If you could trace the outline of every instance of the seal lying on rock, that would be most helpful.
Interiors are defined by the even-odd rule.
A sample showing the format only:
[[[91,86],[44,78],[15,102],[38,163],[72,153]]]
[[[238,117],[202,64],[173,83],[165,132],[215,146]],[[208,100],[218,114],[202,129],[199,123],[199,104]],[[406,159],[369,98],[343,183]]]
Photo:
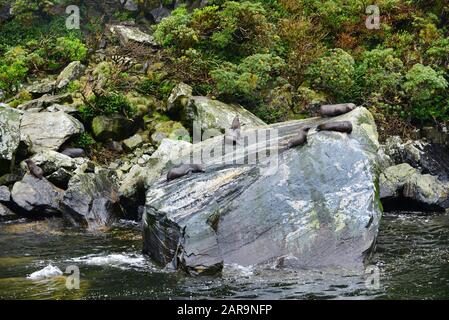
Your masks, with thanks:
[[[34,163],[31,159],[26,159],[25,162],[31,174],[35,177],[39,179],[42,179],[44,175],[44,174],[43,170]]]
[[[321,124],[317,127],[317,131],[335,131],[349,134],[352,132],[353,128],[352,123],[349,121],[337,121],[335,122],[330,122]]]
[[[197,164],[183,164],[181,165],[170,169],[167,175],[167,181],[170,181],[176,179],[193,172],[205,172],[204,168],[201,165]]]
[[[292,148],[294,147],[303,145],[307,143],[307,134],[310,129],[310,127],[305,127],[300,129],[298,135],[290,140],[287,145],[287,148]]]
[[[66,155],[72,158],[84,157],[85,156],[85,152],[83,149],[79,148],[66,148],[60,153]]]
[[[344,114],[349,112],[355,109],[356,105],[352,103],[343,103],[345,104],[326,105],[322,105],[320,108],[320,113],[322,117],[332,117]]]

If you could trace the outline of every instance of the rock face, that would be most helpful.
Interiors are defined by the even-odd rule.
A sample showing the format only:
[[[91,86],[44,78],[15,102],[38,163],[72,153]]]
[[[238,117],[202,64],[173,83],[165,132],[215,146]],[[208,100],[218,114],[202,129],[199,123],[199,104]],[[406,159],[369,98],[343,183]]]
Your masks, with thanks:
[[[101,141],[105,141],[110,139],[115,140],[121,140],[127,138],[131,136],[135,133],[136,129],[134,123],[130,120],[122,116],[118,115],[112,116],[98,116],[93,119],[92,124],[92,130],[96,138]]]
[[[62,89],[66,86],[72,81],[79,78],[83,73],[85,69],[84,65],[82,65],[80,61],[74,61],[69,64],[59,75],[56,81],[56,85],[58,89]]]
[[[364,254],[372,245],[376,238],[381,211],[376,182],[377,152],[378,148],[377,131],[371,114],[365,108],[358,108],[352,112],[330,120],[312,119],[282,123],[264,127],[265,131],[245,130],[242,135],[266,134],[270,129],[269,142],[246,143],[240,151],[223,148],[223,135],[193,145],[193,151],[179,158],[184,162],[202,151],[205,173],[192,174],[167,183],[164,174],[153,184],[147,193],[145,211],[143,218],[144,236],[144,251],[156,262],[165,266],[169,265],[192,274],[214,273],[219,271],[223,264],[234,263],[242,265],[277,263],[286,259],[295,267],[321,267],[332,266],[359,267],[363,265]],[[300,148],[285,149],[285,145],[304,125],[314,125],[339,119],[351,121],[354,127],[352,135],[333,132],[317,132],[313,128],[309,133],[309,144]],[[211,150],[218,150],[219,157],[209,158]],[[248,161],[255,153],[259,156],[258,161]],[[269,149],[272,153],[263,160],[259,160]],[[234,154],[236,161],[230,161],[228,157]]]
[[[28,173],[21,181],[14,184],[11,193],[11,197],[14,203],[25,213],[30,213],[42,216],[45,215],[51,215],[60,213],[59,201],[62,197],[63,191],[57,188],[45,179],[38,179]]]
[[[45,80],[40,82],[34,83],[27,87],[26,90],[30,93],[34,95],[41,95],[53,92],[55,88],[55,81],[49,80]]]
[[[47,149],[52,150],[58,150],[64,142],[66,142],[70,137],[84,132],[84,126],[75,118],[63,112],[41,112],[39,113],[26,113],[23,115],[20,129],[21,133],[21,140],[25,142],[31,149],[34,152]]]
[[[416,169],[405,163],[397,165],[389,167],[381,174],[379,183],[380,187],[380,197],[386,211],[395,210],[430,211],[445,211],[449,206],[449,183],[440,181],[437,177],[429,174],[422,174]]]
[[[223,132],[231,127],[232,121],[238,115],[243,128],[249,128],[266,125],[263,121],[241,106],[233,104],[226,104],[217,100],[213,100],[209,98],[200,96],[192,96],[192,88],[184,83],[179,83],[173,90],[168,100],[168,109],[171,114],[176,117],[191,129],[193,121],[199,123],[202,131],[213,129]]]
[[[94,173],[84,173],[76,175],[70,180],[68,188],[64,195],[61,205],[64,217],[74,225],[85,227],[92,230],[108,227],[122,215],[122,211],[119,202],[118,191],[118,187],[110,172],[106,170],[102,170],[96,174]]]
[[[5,105],[0,105],[0,160],[11,160],[20,142],[20,132],[21,116],[21,112],[18,111]]]

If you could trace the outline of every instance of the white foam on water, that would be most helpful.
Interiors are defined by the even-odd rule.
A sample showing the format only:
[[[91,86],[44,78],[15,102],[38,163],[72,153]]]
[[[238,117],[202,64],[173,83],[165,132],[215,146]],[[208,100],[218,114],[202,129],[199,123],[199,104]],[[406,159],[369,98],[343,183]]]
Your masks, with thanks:
[[[57,267],[50,264],[49,265],[42,269],[33,273],[28,276],[27,275],[27,279],[34,280],[39,280],[44,279],[51,278],[63,275],[63,272]]]
[[[226,264],[224,267],[223,273],[225,276],[228,272],[229,273],[233,275],[246,276],[250,276],[254,274],[254,266],[250,265],[251,266],[243,266],[238,264],[232,263],[234,264]]]
[[[100,266],[106,266],[115,267],[123,269],[136,268],[148,268],[148,262],[143,255],[133,254],[129,254],[117,253],[119,254],[97,255],[92,254],[84,256],[71,259],[72,262],[78,263],[82,263],[87,265]]]

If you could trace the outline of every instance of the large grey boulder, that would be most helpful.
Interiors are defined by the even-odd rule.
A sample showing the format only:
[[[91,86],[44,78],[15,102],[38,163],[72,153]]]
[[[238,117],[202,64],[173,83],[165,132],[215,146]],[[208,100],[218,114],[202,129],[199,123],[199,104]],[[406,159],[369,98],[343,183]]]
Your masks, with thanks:
[[[61,205],[64,217],[75,226],[81,226],[91,230],[96,230],[109,227],[114,222],[123,214],[119,203],[118,188],[115,178],[110,171],[102,170],[97,173],[81,173],[76,175],[69,181],[69,185],[64,195]]]
[[[46,215],[58,214],[60,211],[59,203],[62,197],[63,191],[56,187],[44,178],[40,179],[36,178],[30,174],[26,174],[22,180],[15,183],[12,189],[11,194],[12,201],[25,213],[34,214],[41,216]]]
[[[381,173],[379,181],[380,189],[380,197],[386,210],[403,210],[426,211],[444,211],[449,208],[449,182],[439,181],[438,177],[428,174],[422,174],[416,169],[412,167],[407,163],[396,165],[388,168]]]
[[[10,107],[6,105],[0,105],[0,159],[11,161],[20,142],[20,132],[21,116],[21,112]]]
[[[70,138],[85,131],[82,123],[73,117],[63,112],[48,112],[32,113],[26,112],[23,116],[20,128],[21,136],[21,140],[29,146],[32,152],[38,152],[45,149],[54,150],[58,150],[64,142],[65,142]]]
[[[189,163],[191,158],[199,158],[206,169],[206,173],[194,173],[172,181],[166,182],[166,172],[147,190],[145,212],[143,218],[144,251],[156,262],[164,266],[172,266],[192,274],[216,273],[226,264],[234,263],[245,266],[290,261],[291,267],[327,267],[332,266],[361,268],[366,253],[374,243],[377,234],[381,211],[377,188],[377,154],[378,147],[377,132],[373,117],[365,108],[358,108],[349,113],[334,119],[312,119],[286,122],[264,127],[263,131],[255,129],[245,130],[242,135],[253,138],[256,133],[263,137],[269,137],[267,144],[261,139],[256,142],[246,143],[240,149],[230,150],[223,146],[223,136],[210,139],[194,145],[192,151],[178,160]],[[287,150],[284,145],[305,125],[314,125],[339,119],[351,121],[354,127],[353,134],[310,131],[308,145]],[[211,149],[219,153],[218,157],[210,157]]]
[[[68,85],[70,82],[77,79],[84,73],[85,67],[80,61],[72,61],[68,66],[64,68],[58,76],[56,80],[56,88],[61,89]]]

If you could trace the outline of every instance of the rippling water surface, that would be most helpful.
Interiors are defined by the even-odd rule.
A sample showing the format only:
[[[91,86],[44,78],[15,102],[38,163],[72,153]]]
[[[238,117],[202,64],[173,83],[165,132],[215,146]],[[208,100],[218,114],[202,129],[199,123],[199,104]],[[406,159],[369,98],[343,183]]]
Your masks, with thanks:
[[[422,299],[449,298],[449,215],[424,215],[401,213],[384,214],[376,250],[370,262],[380,270],[379,287],[367,286],[367,276],[346,270],[276,270],[268,268],[253,268],[234,265],[226,266],[222,278],[207,277],[191,278],[178,273],[165,271],[155,266],[141,254],[141,238],[139,225],[122,223],[106,234],[91,234],[65,228],[58,219],[38,222],[24,221],[0,224],[0,299],[106,299],[123,298],[152,299],[175,298],[190,299],[203,298],[314,299],[318,298],[335,299],[349,298],[364,299],[417,298]],[[49,279],[36,280],[26,279],[29,275],[49,265],[57,267],[64,272],[69,265],[79,266],[81,282],[79,290],[68,290],[65,286],[67,274]]]

